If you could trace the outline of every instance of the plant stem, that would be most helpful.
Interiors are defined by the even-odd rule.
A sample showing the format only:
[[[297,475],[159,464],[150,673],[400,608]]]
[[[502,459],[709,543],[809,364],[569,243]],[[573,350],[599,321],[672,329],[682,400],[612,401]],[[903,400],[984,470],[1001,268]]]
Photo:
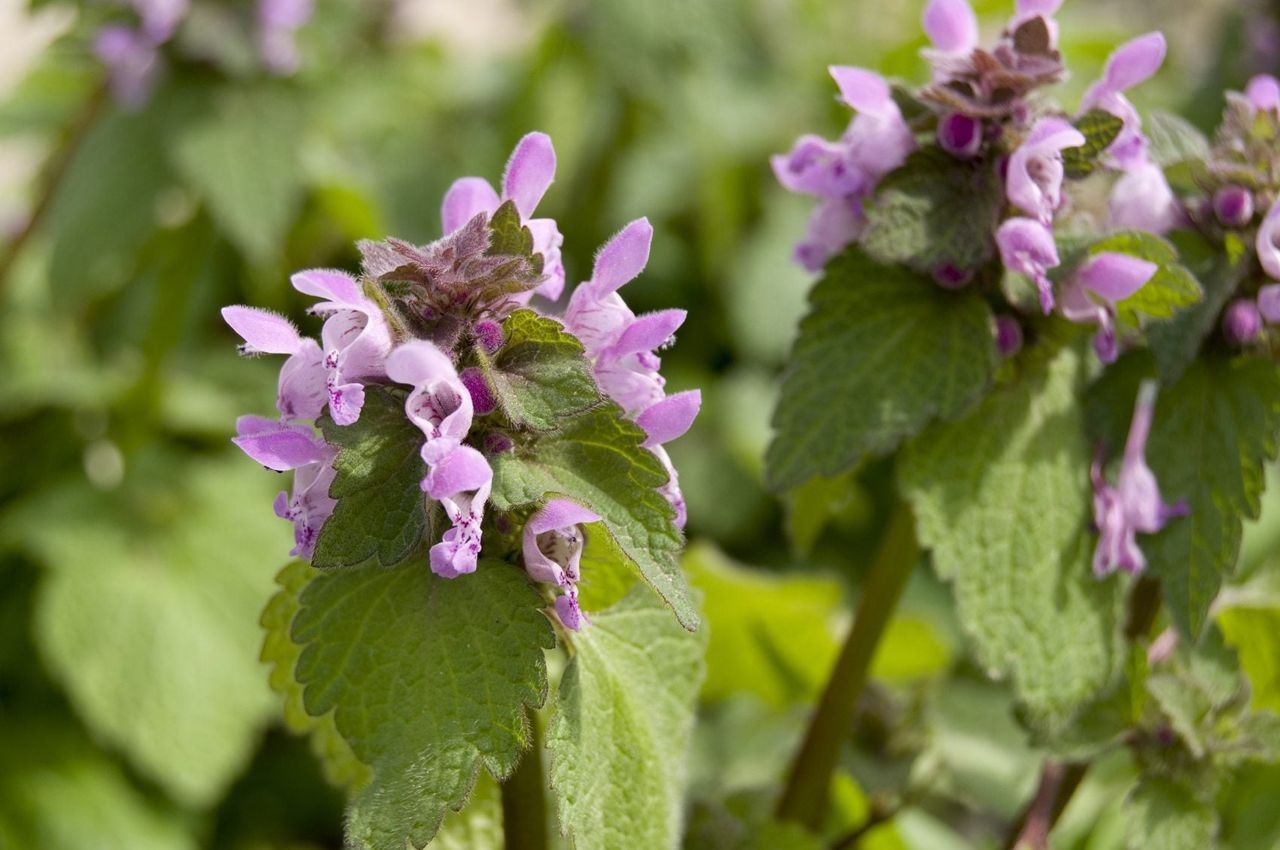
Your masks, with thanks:
[[[501,797],[505,843],[506,850],[547,850],[547,810],[542,761],[542,744],[536,718],[530,713],[531,744],[514,772],[501,786]]]
[[[85,104],[62,134],[61,139],[43,168],[42,184],[39,195],[26,222],[0,255],[0,289],[4,284],[10,270],[26,243],[39,228],[49,211],[76,153],[94,125],[107,99],[108,88],[103,83],[92,92]]]
[[[875,559],[866,577],[852,628],[836,662],[817,709],[811,720],[801,747],[792,764],[777,810],[778,819],[798,822],[815,831],[820,831],[827,807],[830,783],[840,749],[848,731],[876,649],[919,555],[913,519],[908,505],[899,502],[891,516]]]
[[[1088,767],[1086,763],[1063,763],[1046,761],[1042,768],[1039,784],[1036,793],[1021,817],[1015,824],[1005,845],[1005,850],[1024,848],[1031,850],[1047,850],[1049,833],[1066,807],[1083,778]]]
[[[1128,615],[1124,633],[1126,638],[1132,642],[1148,635],[1159,611],[1161,600],[1161,590],[1159,582],[1150,576],[1141,576],[1133,587],[1129,598]]]

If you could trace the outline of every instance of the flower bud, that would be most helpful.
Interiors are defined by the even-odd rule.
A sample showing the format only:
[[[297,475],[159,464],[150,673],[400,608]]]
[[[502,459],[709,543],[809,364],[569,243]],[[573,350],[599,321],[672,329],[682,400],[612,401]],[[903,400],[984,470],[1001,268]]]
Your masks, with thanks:
[[[998,353],[1003,358],[1010,358],[1020,350],[1023,344],[1023,333],[1019,322],[1013,316],[1006,314],[1000,314],[995,317],[995,340]]]
[[[1237,228],[1244,227],[1253,219],[1254,207],[1252,194],[1244,187],[1236,185],[1229,185],[1219,189],[1213,196],[1213,208],[1216,218],[1226,228]]]
[[[476,322],[472,331],[477,341],[487,354],[493,355],[502,347],[504,340],[503,330],[500,324],[492,320],[487,319]]]
[[[936,283],[945,289],[956,290],[964,287],[973,279],[972,271],[960,268],[949,262],[947,262],[933,268],[933,277]]]
[[[983,144],[983,126],[981,121],[961,113],[950,113],[940,121],[937,130],[937,139],[940,146],[957,159],[970,159],[977,155]]]
[[[1262,324],[1262,316],[1255,302],[1249,299],[1237,299],[1228,306],[1223,317],[1223,331],[1228,341],[1238,345],[1248,344],[1256,340],[1261,330]]]
[[[470,395],[476,415],[482,416],[492,412],[498,406],[483,374],[478,368],[470,367],[463,370],[459,375],[459,379]]]

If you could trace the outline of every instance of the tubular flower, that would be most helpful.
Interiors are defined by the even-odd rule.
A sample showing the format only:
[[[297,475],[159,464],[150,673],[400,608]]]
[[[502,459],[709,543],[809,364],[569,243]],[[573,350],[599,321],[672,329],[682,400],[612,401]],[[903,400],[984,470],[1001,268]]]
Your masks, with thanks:
[[[549,501],[527,521],[523,534],[522,548],[526,570],[533,579],[555,585],[560,591],[555,602],[555,609],[560,620],[566,628],[577,630],[591,622],[579,606],[577,584],[580,578],[580,562],[586,539],[582,525],[599,521],[600,517],[592,511],[570,500],[554,499]]]
[[[1115,304],[1134,294],[1152,278],[1158,269],[1157,264],[1124,254],[1105,252],[1089,258],[1073,274],[1063,289],[1060,308],[1063,315],[1073,321],[1092,321],[1097,323],[1098,331],[1094,340],[1094,349],[1103,363],[1114,362],[1118,353],[1114,324]]]
[[[1150,534],[1161,530],[1170,519],[1190,513],[1184,500],[1170,506],[1162,500],[1157,481],[1145,460],[1145,448],[1152,422],[1156,392],[1155,382],[1146,381],[1140,389],[1116,486],[1109,485],[1103,476],[1101,456],[1096,457],[1090,470],[1094,493],[1095,522],[1100,534],[1093,561],[1093,573],[1100,577],[1120,569],[1133,573],[1140,573],[1146,566],[1146,559],[1136,542],[1136,533]]]
[[[1047,270],[1059,265],[1060,261],[1052,232],[1041,222],[1031,218],[1010,218],[997,229],[996,240],[1004,265],[1009,269],[1031,278],[1036,284],[1042,309],[1047,316],[1052,310],[1055,302],[1051,282],[1047,275]]]
[[[1062,201],[1061,191],[1064,174],[1062,151],[1067,148],[1081,146],[1086,142],[1083,134],[1065,121],[1057,118],[1043,118],[1035,125],[1026,140],[1010,155],[1006,191],[1009,202],[1045,225],[1049,224]]]

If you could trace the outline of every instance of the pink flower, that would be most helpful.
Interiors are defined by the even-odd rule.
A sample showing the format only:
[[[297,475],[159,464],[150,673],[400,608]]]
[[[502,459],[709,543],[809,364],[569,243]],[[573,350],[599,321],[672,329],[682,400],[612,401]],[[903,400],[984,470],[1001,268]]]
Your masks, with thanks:
[[[1100,577],[1120,569],[1133,573],[1140,573],[1146,566],[1146,560],[1136,541],[1136,532],[1150,534],[1161,530],[1171,518],[1186,515],[1190,511],[1184,500],[1170,506],[1163,502],[1155,476],[1145,461],[1145,448],[1152,422],[1156,391],[1156,383],[1147,380],[1140,389],[1117,483],[1114,487],[1106,483],[1102,470],[1102,457],[1096,457],[1090,470],[1094,491],[1095,522],[1100,534],[1093,561],[1093,572]]]
[[[1141,119],[1133,105],[1125,98],[1123,92],[1153,76],[1162,65],[1166,52],[1166,41],[1160,32],[1151,32],[1125,43],[1113,51],[1106,64],[1102,77],[1087,90],[1081,102],[1081,113],[1093,109],[1101,109],[1124,120],[1124,128],[1107,150],[1110,155],[1122,168],[1145,162],[1146,141],[1141,132]]]
[[[266,310],[242,306],[230,306],[221,311],[223,318],[245,341],[240,353],[247,355],[268,354],[288,354],[279,376],[277,406],[283,421],[314,420],[319,416],[328,401],[328,394],[323,352],[314,340],[300,336],[293,324],[283,317]]]
[[[1099,328],[1094,341],[1095,350],[1102,362],[1109,363],[1115,360],[1118,352],[1114,326],[1115,304],[1134,294],[1152,278],[1158,269],[1156,264],[1121,253],[1104,252],[1091,257],[1076,270],[1062,290],[1060,309],[1065,317],[1076,322],[1092,321],[1097,323]]]
[[[479,177],[464,177],[454,182],[444,197],[441,213],[445,235],[456,232],[477,214],[493,214],[503,201],[513,200],[524,224],[532,233],[535,251],[543,256],[545,280],[534,292],[552,300],[559,298],[564,288],[565,276],[561,253],[563,239],[554,220],[549,218],[530,218],[554,179],[556,167],[556,156],[550,139],[545,133],[529,133],[520,140],[507,163],[502,183],[504,191],[500,197],[488,181]],[[527,302],[530,293],[521,293],[515,300]]]
[[[1042,223],[1034,219],[1018,217],[1006,220],[997,230],[996,239],[1003,263],[1006,268],[1031,278],[1037,286],[1042,309],[1047,316],[1052,310],[1055,302],[1051,282],[1047,276],[1047,270],[1060,264],[1060,260],[1052,232]]]
[[[1006,195],[1011,203],[1042,223],[1048,226],[1062,200],[1061,190],[1064,173],[1062,154],[1063,149],[1084,145],[1085,139],[1082,133],[1060,118],[1046,117],[1037,122],[1026,139],[1012,154],[1009,161],[1006,188]]]
[[[1259,260],[1266,274],[1273,279],[1280,280],[1280,200],[1276,200],[1268,211],[1257,233],[1255,245]]]

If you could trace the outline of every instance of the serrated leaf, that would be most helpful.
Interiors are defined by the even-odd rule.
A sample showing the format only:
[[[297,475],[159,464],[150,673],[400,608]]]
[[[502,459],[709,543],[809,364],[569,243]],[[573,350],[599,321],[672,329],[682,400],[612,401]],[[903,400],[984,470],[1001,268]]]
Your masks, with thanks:
[[[91,744],[70,720],[64,724],[53,723],[47,716],[35,717],[6,713],[6,731],[0,738],[0,846],[8,850],[81,850],[92,847],[107,850],[195,850],[197,842],[173,807],[156,805],[137,789],[123,769]]]
[[[327,779],[334,784],[352,789],[360,787],[369,780],[369,768],[358,760],[347,743],[338,732],[331,711],[319,717],[308,714],[304,706],[302,688],[294,678],[294,669],[303,649],[289,636],[292,623],[301,605],[300,595],[305,586],[320,573],[304,561],[294,561],[285,566],[277,575],[276,580],[279,589],[264,609],[260,621],[265,633],[260,660],[270,666],[268,680],[273,690],[283,698],[284,719],[289,728],[296,733],[309,735],[313,751],[319,759]]]
[[[1127,847],[1131,850],[1210,850],[1217,846],[1218,817],[1212,806],[1197,798],[1190,790],[1170,779],[1149,776],[1141,781],[1125,800]]]
[[[947,263],[960,269],[976,269],[995,255],[994,234],[1003,202],[1003,189],[994,166],[990,162],[958,160],[936,147],[926,147],[910,155],[901,167],[887,175],[880,183],[873,200],[867,206],[868,225],[861,242],[868,254],[885,264],[906,264],[925,273]]]
[[[1209,609],[1225,578],[1235,569],[1244,518],[1257,518],[1264,484],[1264,462],[1277,456],[1276,432],[1280,427],[1280,374],[1271,363],[1251,356],[1228,360],[1216,355],[1194,362],[1174,385],[1161,388],[1146,454],[1166,500],[1187,499],[1190,515],[1172,520],[1162,532],[1140,542],[1152,570],[1162,582],[1163,598],[1173,620],[1184,634],[1199,635],[1208,618]],[[1091,417],[1100,422],[1095,429],[1108,446],[1122,446],[1139,380],[1150,372],[1149,360],[1134,354],[1115,364],[1091,390]]]
[[[1047,362],[1030,362],[1020,379],[995,391],[960,422],[933,425],[905,449],[900,474],[903,489],[915,509],[921,543],[932,550],[937,573],[953,583],[960,622],[974,642],[980,663],[996,676],[1010,676],[1021,699],[1035,716],[1051,726],[1065,719],[1107,684],[1123,655],[1118,632],[1122,583],[1094,579],[1088,564],[1093,538],[1087,532],[1089,513],[1088,471],[1090,458],[1078,396],[1083,370],[1080,356],[1066,348]]]
[[[435,834],[446,811],[463,807],[482,765],[498,780],[509,776],[530,741],[525,711],[542,706],[548,690],[543,652],[555,644],[542,599],[522,572],[503,562],[483,560],[474,574],[450,580],[433,575],[424,563],[411,562],[395,568],[369,566],[323,573],[313,578],[301,594],[301,607],[293,621],[292,639],[304,647],[295,669],[308,714],[319,717],[333,711],[336,727],[359,759],[373,769],[370,781],[353,796],[348,814],[348,841],[360,850],[395,850],[424,846]]]
[[[284,238],[302,199],[304,185],[298,149],[303,135],[304,123],[298,99],[281,90],[261,89],[230,90],[224,93],[202,119],[182,131],[174,141],[171,151],[175,166],[195,192],[202,197],[218,226],[247,257],[260,262],[281,254]]]
[[[693,725],[696,697],[703,674],[705,632],[692,634],[679,628],[658,601],[639,587],[611,609],[593,616],[593,625],[572,637],[576,654],[563,676],[548,733],[548,746],[551,751],[551,781],[561,825],[577,850],[628,850],[639,847],[658,849],[678,847],[686,774],[686,754]]]
[[[492,256],[517,256],[530,257],[533,252],[534,240],[531,232],[522,222],[514,201],[504,201],[494,212],[489,220],[490,238],[489,245],[485,253]]]
[[[274,704],[254,657],[257,640],[255,618],[270,593],[269,572],[262,569],[286,547],[287,527],[271,514],[272,481],[240,457],[185,463],[168,457],[137,458],[123,492],[107,494],[80,487],[68,488],[31,503],[14,520],[49,571],[40,589],[35,616],[36,641],[52,674],[64,686],[78,715],[102,742],[120,751],[142,772],[187,806],[202,807],[213,804],[249,758]]]
[[[1073,179],[1081,179],[1094,173],[1099,165],[1099,157],[1117,138],[1124,126],[1123,120],[1107,111],[1099,109],[1092,109],[1074,122],[1074,127],[1083,134],[1086,140],[1084,145],[1063,149],[1062,156],[1065,177]]]
[[[385,567],[399,565],[418,551],[431,528],[430,507],[419,485],[427,470],[420,456],[423,434],[405,415],[403,391],[377,386],[368,386],[359,421],[347,426],[338,426],[325,413],[318,422],[326,441],[340,450],[334,464],[337,474],[328,492],[338,502],[317,538],[311,564],[322,569],[356,566],[373,560]]]
[[[815,699],[829,673],[838,648],[833,632],[833,622],[840,608],[843,593],[837,580],[813,576],[778,576],[736,565],[710,545],[698,545],[690,549],[683,560],[693,585],[702,591],[705,600],[703,610],[710,633],[707,654],[708,670],[701,697],[708,702],[724,699],[747,690],[777,708]]]
[[[1192,272],[1203,288],[1204,296],[1199,303],[1173,317],[1170,321],[1156,324],[1148,329],[1149,346],[1156,359],[1161,380],[1166,384],[1172,384],[1195,358],[1205,338],[1214,330],[1218,317],[1249,270],[1251,256],[1242,240],[1235,234],[1227,234],[1221,248],[1210,243],[1199,234],[1189,231],[1176,231],[1170,236],[1187,268]]]
[[[995,353],[989,308],[976,293],[945,291],[927,278],[901,268],[879,265],[854,247],[832,261],[810,296],[810,313],[802,323],[773,422],[776,433],[767,453],[767,476],[774,489],[790,488],[818,475],[833,477],[856,465],[865,455],[893,450],[901,440],[918,432],[933,418],[949,419],[961,414],[987,386],[995,370]]]
[[[640,446],[646,435],[637,425],[623,418],[621,408],[609,401],[598,407],[562,423],[560,431],[543,436],[532,445],[497,455],[491,461],[494,473],[491,501],[499,512],[539,503],[555,495],[577,500],[597,513],[615,542],[641,576],[671,607],[680,623],[690,630],[698,627],[698,616],[690,597],[687,580],[677,562],[684,541],[674,523],[675,511],[657,489],[670,479],[657,456]]]
[[[515,425],[543,431],[553,430],[566,418],[580,413],[599,402],[600,394],[595,384],[590,363],[585,357],[582,344],[553,319],[540,316],[530,310],[517,310],[503,322],[504,344],[491,361],[481,357],[481,367],[502,411]]]
[[[1108,236],[1092,244],[1087,251],[1091,255],[1109,252],[1122,253],[1155,263],[1158,267],[1152,278],[1132,295],[1116,304],[1116,319],[1118,323],[1132,327],[1141,325],[1140,314],[1157,319],[1170,319],[1181,310],[1199,302],[1203,296],[1200,285],[1190,271],[1180,264],[1178,251],[1170,242],[1154,234],[1137,231],[1125,231]]]

